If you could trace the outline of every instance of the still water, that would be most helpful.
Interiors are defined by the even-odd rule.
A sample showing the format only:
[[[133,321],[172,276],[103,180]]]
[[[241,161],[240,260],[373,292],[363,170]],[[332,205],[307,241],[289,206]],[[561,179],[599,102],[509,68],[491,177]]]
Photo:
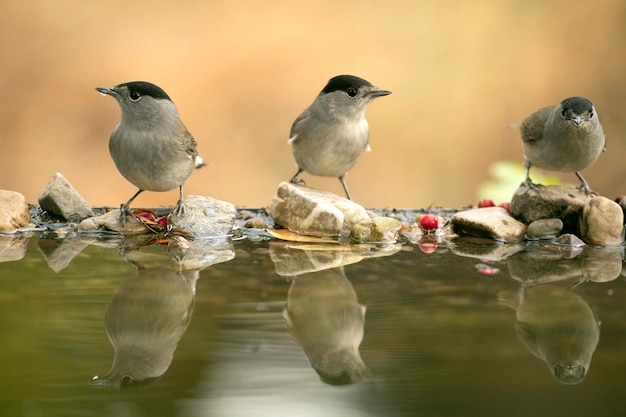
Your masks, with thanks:
[[[600,250],[587,247],[580,255],[539,244],[506,245],[439,242],[438,247],[413,244],[345,247],[281,242],[260,236],[235,240],[195,241],[188,250],[174,250],[168,246],[111,237],[44,239],[34,235],[29,238],[0,236],[0,258],[0,416],[305,416],[626,416],[626,282],[622,274],[622,248]]]

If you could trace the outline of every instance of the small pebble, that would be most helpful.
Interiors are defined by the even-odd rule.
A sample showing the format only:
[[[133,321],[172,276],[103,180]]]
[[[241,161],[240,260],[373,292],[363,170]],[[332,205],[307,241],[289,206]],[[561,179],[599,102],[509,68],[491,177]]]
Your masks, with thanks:
[[[527,229],[526,236],[530,239],[546,239],[553,238],[559,235],[563,227],[563,223],[560,219],[556,218],[552,218],[548,219],[540,219],[534,221],[529,224]]]

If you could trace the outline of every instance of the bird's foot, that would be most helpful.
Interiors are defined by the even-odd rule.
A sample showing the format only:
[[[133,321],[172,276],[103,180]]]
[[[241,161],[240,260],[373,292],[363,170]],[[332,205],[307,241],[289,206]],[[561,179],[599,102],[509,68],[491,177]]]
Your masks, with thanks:
[[[598,194],[598,193],[590,189],[589,185],[585,182],[586,183],[582,183],[580,186],[576,187],[583,192],[588,196],[597,196]]]
[[[298,185],[302,185],[304,186],[306,185],[304,180],[298,176],[296,175],[297,176],[293,176],[289,181],[290,183]]]
[[[537,184],[532,182],[532,181],[528,176],[525,180],[521,185],[523,185],[527,187],[529,189],[531,189],[535,191],[538,191],[541,185],[542,184]]]
[[[125,203],[120,205],[120,215],[119,220],[123,227],[125,227],[126,223],[128,217],[134,217],[132,213],[128,204],[129,203]]]
[[[173,210],[172,210],[168,216],[168,225],[169,223],[169,219],[174,217],[179,218],[184,217],[186,213],[186,210],[185,205],[182,199],[179,199],[176,205]]]

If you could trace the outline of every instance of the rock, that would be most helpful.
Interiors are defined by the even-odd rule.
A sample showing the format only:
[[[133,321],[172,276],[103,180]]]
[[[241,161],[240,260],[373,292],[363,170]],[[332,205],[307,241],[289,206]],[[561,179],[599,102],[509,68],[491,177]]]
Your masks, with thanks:
[[[332,193],[317,190],[283,181],[279,186],[277,193],[273,199],[270,208],[270,215],[276,223],[281,225],[296,233],[317,236],[333,236],[349,232],[356,223],[371,220],[368,212],[361,206],[347,199],[338,196]]]
[[[511,216],[506,209],[499,207],[487,207],[467,210],[456,213],[452,216],[451,221],[454,232],[460,235],[466,234],[471,236],[484,237],[509,243],[514,243],[522,241],[526,232],[526,226]]]
[[[59,173],[55,173],[39,197],[38,201],[41,208],[46,211],[65,220],[73,222],[77,222],[94,215],[91,207],[66,179]]]
[[[580,239],[576,236],[572,234],[563,234],[553,241],[552,243],[560,245],[564,245],[574,247],[581,247],[585,246],[585,243]]]
[[[585,204],[591,197],[578,188],[558,185],[550,186],[537,185],[537,189],[529,188],[522,184],[517,190],[512,198],[510,208],[511,215],[524,223],[529,224],[536,220],[557,218],[563,220],[563,232],[578,234],[579,220],[580,215]]]
[[[5,232],[13,232],[18,228],[25,227],[31,223],[31,218],[29,212],[28,205],[24,196],[17,192],[5,190],[0,190],[0,231]]]
[[[557,218],[551,219],[540,219],[536,220],[529,224],[527,229],[526,236],[530,239],[546,239],[553,238],[559,235],[563,227],[563,222]]]
[[[191,234],[195,237],[222,237],[231,234],[236,215],[236,208],[233,204],[204,196],[189,195],[184,201],[185,207],[185,214],[181,217],[172,216],[169,223],[174,227],[183,229]]]
[[[126,221],[122,222],[120,218],[120,209],[116,209],[108,212],[103,215],[88,218],[79,223],[79,232],[90,232],[111,231],[128,235],[136,235],[149,233],[151,231],[137,220],[137,219],[132,216],[127,216]]]
[[[367,242],[376,243],[380,242],[391,243],[396,242],[398,234],[403,224],[398,220],[393,218],[373,215],[373,217],[368,220],[364,220],[358,223],[353,226],[350,235],[350,239],[352,243],[362,243]]]
[[[600,196],[596,196],[587,201],[583,209],[582,215],[580,219],[580,229],[583,240],[589,244],[601,246],[614,245],[620,245],[623,241],[623,225],[624,215],[620,206],[610,199]]]
[[[554,252],[559,254],[563,258],[572,259],[582,253],[586,244],[580,239],[576,236],[572,234],[563,234],[544,247]]]
[[[619,198],[615,200],[619,205],[624,215],[625,221],[626,223],[626,198],[617,197]]]
[[[244,224],[244,227],[248,228],[259,229],[264,229],[268,227],[268,225],[266,224],[264,219],[260,217],[251,217],[246,220]]]

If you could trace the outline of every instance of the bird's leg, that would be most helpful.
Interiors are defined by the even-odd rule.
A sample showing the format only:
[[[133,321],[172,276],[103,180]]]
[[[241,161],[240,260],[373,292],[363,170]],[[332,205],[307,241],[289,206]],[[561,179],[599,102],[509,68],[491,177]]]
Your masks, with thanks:
[[[299,168],[298,167],[298,171],[293,175],[289,181],[290,183],[295,184],[300,184],[304,185],[305,184],[304,180],[298,177],[303,171],[303,169]]]
[[[580,184],[579,188],[580,189],[586,193],[588,195],[595,194],[590,188],[587,182],[582,176],[579,172],[575,172],[576,175],[581,182],[581,186]]]
[[[347,184],[345,180],[345,174],[339,177],[338,178],[341,183],[346,194],[348,200],[352,200],[351,196],[348,189]]]
[[[528,161],[525,162],[525,167],[526,175],[524,183],[528,189],[529,188],[535,190],[537,189],[537,185],[534,183],[532,181],[529,174],[531,165],[532,164]]]
[[[173,210],[172,210],[168,216],[168,225],[169,223],[169,218],[172,216],[177,217],[181,217],[185,215],[185,207],[183,199],[183,185],[182,183],[179,187],[179,200],[178,200],[176,205]]]
[[[125,224],[126,218],[126,217],[131,215],[130,209],[130,205],[133,200],[141,193],[145,190],[142,189],[138,189],[138,190],[127,202],[120,205],[120,218],[122,222],[122,224]]]

